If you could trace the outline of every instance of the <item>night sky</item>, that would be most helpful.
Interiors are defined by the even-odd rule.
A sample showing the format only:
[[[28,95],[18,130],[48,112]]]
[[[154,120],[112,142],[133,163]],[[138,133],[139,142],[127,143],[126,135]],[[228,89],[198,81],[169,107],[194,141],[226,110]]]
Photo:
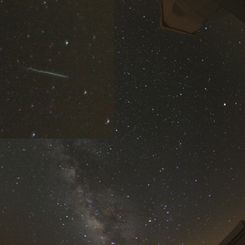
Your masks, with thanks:
[[[91,5],[87,2],[74,0],[66,1],[35,1],[18,2],[0,1],[3,21],[0,54],[2,59],[0,102],[1,117],[0,128],[0,137],[5,138],[85,138],[112,137],[112,122],[115,100],[114,56],[113,5],[111,0],[94,0]],[[15,126],[18,121],[18,127]]]
[[[94,9],[94,16],[105,16],[96,20],[102,26],[90,25],[94,21],[83,22],[88,19],[82,16],[90,9],[90,19],[93,8],[76,1],[27,1],[23,4],[9,4],[5,1],[0,1],[6,15],[0,44],[2,75],[1,101],[0,180],[0,245],[60,244],[71,245],[217,245],[244,216],[245,194],[245,64],[245,24],[230,15],[211,20],[195,35],[184,35],[160,30],[160,11],[158,2],[117,0],[113,13],[102,11],[104,5]],[[87,7],[86,11],[79,8],[83,5]],[[37,13],[43,14],[36,19]]]

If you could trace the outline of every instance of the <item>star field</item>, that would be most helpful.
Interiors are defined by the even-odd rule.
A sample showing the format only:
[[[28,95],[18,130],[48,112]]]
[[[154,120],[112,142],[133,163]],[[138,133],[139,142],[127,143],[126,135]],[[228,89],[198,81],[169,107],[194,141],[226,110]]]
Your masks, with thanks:
[[[242,185],[244,169],[242,165],[243,152],[239,151],[227,160],[225,156],[221,157],[217,154],[213,154],[213,163],[210,159],[200,156],[197,163],[197,156],[189,156],[188,160],[177,161],[170,152],[157,155],[143,154],[141,149],[131,150],[127,147],[116,143],[90,140],[13,140],[11,141],[1,141],[1,196],[5,196],[1,203],[1,243],[6,244],[151,244],[217,244],[231,228],[242,216],[242,208],[245,202],[244,191]],[[219,161],[223,164],[214,163]]]
[[[113,4],[109,1],[104,1],[104,8],[96,8],[102,1],[94,1],[89,6],[86,2],[70,1],[61,2],[57,1],[42,1],[19,3],[1,1],[0,5],[3,10],[4,33],[1,43],[0,51],[4,62],[2,66],[2,77],[1,102],[2,120],[0,124],[0,137],[6,138],[98,138],[111,136],[111,124],[107,122],[108,118],[112,118],[114,107],[114,75],[113,54],[114,50],[113,41]],[[14,124],[18,120],[18,127]]]
[[[44,25],[37,29],[40,36],[48,32],[42,45],[51,47],[43,57],[39,51],[27,53],[28,48],[32,49],[39,42],[27,43],[22,52],[11,52],[5,64],[4,83],[7,87],[2,98],[5,102],[1,107],[7,117],[1,123],[2,137],[16,138],[20,135],[26,139],[0,139],[0,196],[0,244],[7,245],[47,244],[92,245],[217,245],[244,216],[245,194],[244,180],[245,176],[245,85],[244,81],[245,25],[231,15],[209,21],[193,36],[164,31],[159,28],[159,2],[154,0],[151,5],[146,1],[118,1],[114,7],[113,38],[113,83],[108,84],[103,76],[109,69],[98,69],[99,85],[88,72],[80,84],[83,73],[78,70],[84,59],[93,59],[84,70],[92,69],[103,55],[98,47],[96,57],[92,46],[85,54],[76,55],[82,47],[78,44],[88,32],[88,38],[83,42],[89,45],[97,40],[96,30],[80,33],[84,27],[77,0],[66,3],[46,1],[40,1],[38,6],[29,4],[29,11],[43,9],[47,14]],[[57,26],[57,33],[52,33],[55,22],[51,22],[49,29],[47,23],[54,12],[53,4],[66,13],[65,7],[69,6],[70,16],[74,16],[73,25],[63,23],[65,32],[61,37],[62,24]],[[69,121],[72,117],[76,123],[56,128],[57,124],[45,124],[41,127],[43,116],[48,114],[52,100],[54,104],[51,122],[55,117],[59,121],[64,115]],[[15,53],[23,66],[69,76],[69,82],[29,71],[17,70]],[[79,118],[83,117],[79,106],[88,108],[91,103],[96,107],[88,109],[92,116],[87,118],[87,128],[93,137],[82,137],[83,126],[79,126]],[[99,117],[97,127],[89,124],[95,114],[92,109],[102,106],[96,98],[106,98],[107,109]],[[67,95],[67,103],[75,106],[71,114],[62,112],[64,104],[58,110],[60,95]],[[40,97],[30,96],[23,102],[18,95],[28,92],[28,87]],[[33,34],[26,28],[23,40],[31,39]],[[17,123],[10,118],[19,118],[21,127],[14,131]],[[14,117],[17,107],[26,112]],[[32,77],[21,87],[20,83],[24,77]],[[71,86],[70,79],[74,74],[78,79]],[[49,57],[59,62],[51,62],[43,67]],[[34,114],[33,120],[26,116],[32,109]],[[9,47],[16,47],[16,41],[8,43]],[[100,139],[102,135],[113,135],[107,139]],[[77,73],[73,72],[73,63],[77,66]],[[7,35],[12,40],[15,32]],[[1,2],[7,12],[6,2]],[[25,27],[32,23],[27,19]],[[43,100],[43,94],[51,94]],[[3,44],[1,52],[7,49]],[[39,56],[33,59],[27,55]],[[13,89],[12,84],[20,86]],[[105,84],[102,90],[99,84]],[[49,135],[60,139],[52,139]]]

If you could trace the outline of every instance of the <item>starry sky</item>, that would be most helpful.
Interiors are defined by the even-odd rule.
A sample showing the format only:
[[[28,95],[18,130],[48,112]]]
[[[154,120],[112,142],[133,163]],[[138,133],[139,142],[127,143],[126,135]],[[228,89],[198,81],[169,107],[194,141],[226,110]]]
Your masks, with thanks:
[[[245,176],[245,82],[244,58],[245,54],[245,24],[229,14],[206,23],[199,32],[192,36],[163,31],[159,25],[160,11],[158,2],[119,0],[113,7],[113,12],[103,12],[103,8],[111,9],[109,4],[95,8],[73,1],[27,1],[23,4],[0,2],[5,12],[6,25],[3,29],[6,34],[0,43],[2,61],[1,117],[0,164],[0,245],[52,244],[79,245],[195,245],[200,244],[217,245],[244,216],[245,194],[244,180]],[[89,20],[83,16],[88,13],[97,19]]]
[[[2,83],[0,108],[2,120],[0,124],[0,134],[2,138],[99,138],[112,136],[111,118],[114,111],[114,91],[115,87],[114,68],[114,56],[113,3],[109,0],[95,0],[92,4],[82,1],[62,1],[26,1],[18,2],[0,1],[1,7],[4,11],[3,17],[4,23],[0,52],[3,61],[2,70]],[[103,8],[97,7],[104,3]],[[18,120],[18,127],[15,126]]]

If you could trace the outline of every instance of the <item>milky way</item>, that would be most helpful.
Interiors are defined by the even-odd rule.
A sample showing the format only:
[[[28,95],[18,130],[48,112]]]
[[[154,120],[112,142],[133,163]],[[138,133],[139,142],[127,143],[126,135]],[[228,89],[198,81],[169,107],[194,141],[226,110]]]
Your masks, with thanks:
[[[95,160],[99,160],[99,164],[101,164],[100,155],[104,157],[105,151],[100,149],[100,146],[107,148],[106,143],[97,143],[91,140],[79,140],[73,142],[72,146],[73,154],[65,149],[65,145],[61,143],[52,144],[52,154],[54,162],[58,162],[58,174],[65,186],[64,200],[71,205],[70,206],[73,211],[74,218],[77,223],[77,231],[88,243],[97,244],[114,244],[129,243],[133,244],[137,239],[136,235],[140,226],[139,223],[140,218],[137,215],[137,211],[131,201],[117,193],[111,186],[104,186],[99,179],[99,187],[92,181],[93,177],[88,175],[86,168],[87,165],[96,164]],[[82,150],[83,154],[79,153],[80,158],[73,157],[74,151],[78,152]],[[84,160],[89,157],[89,158],[93,159],[92,163],[88,160]]]

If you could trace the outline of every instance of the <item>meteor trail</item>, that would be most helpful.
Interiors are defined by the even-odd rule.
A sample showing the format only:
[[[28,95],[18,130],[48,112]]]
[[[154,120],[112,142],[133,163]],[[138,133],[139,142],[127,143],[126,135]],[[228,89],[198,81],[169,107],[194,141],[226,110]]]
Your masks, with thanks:
[[[42,70],[37,69],[32,67],[28,67],[27,70],[30,71],[46,75],[52,76],[54,77],[66,79],[70,77],[69,76],[53,72]]]

